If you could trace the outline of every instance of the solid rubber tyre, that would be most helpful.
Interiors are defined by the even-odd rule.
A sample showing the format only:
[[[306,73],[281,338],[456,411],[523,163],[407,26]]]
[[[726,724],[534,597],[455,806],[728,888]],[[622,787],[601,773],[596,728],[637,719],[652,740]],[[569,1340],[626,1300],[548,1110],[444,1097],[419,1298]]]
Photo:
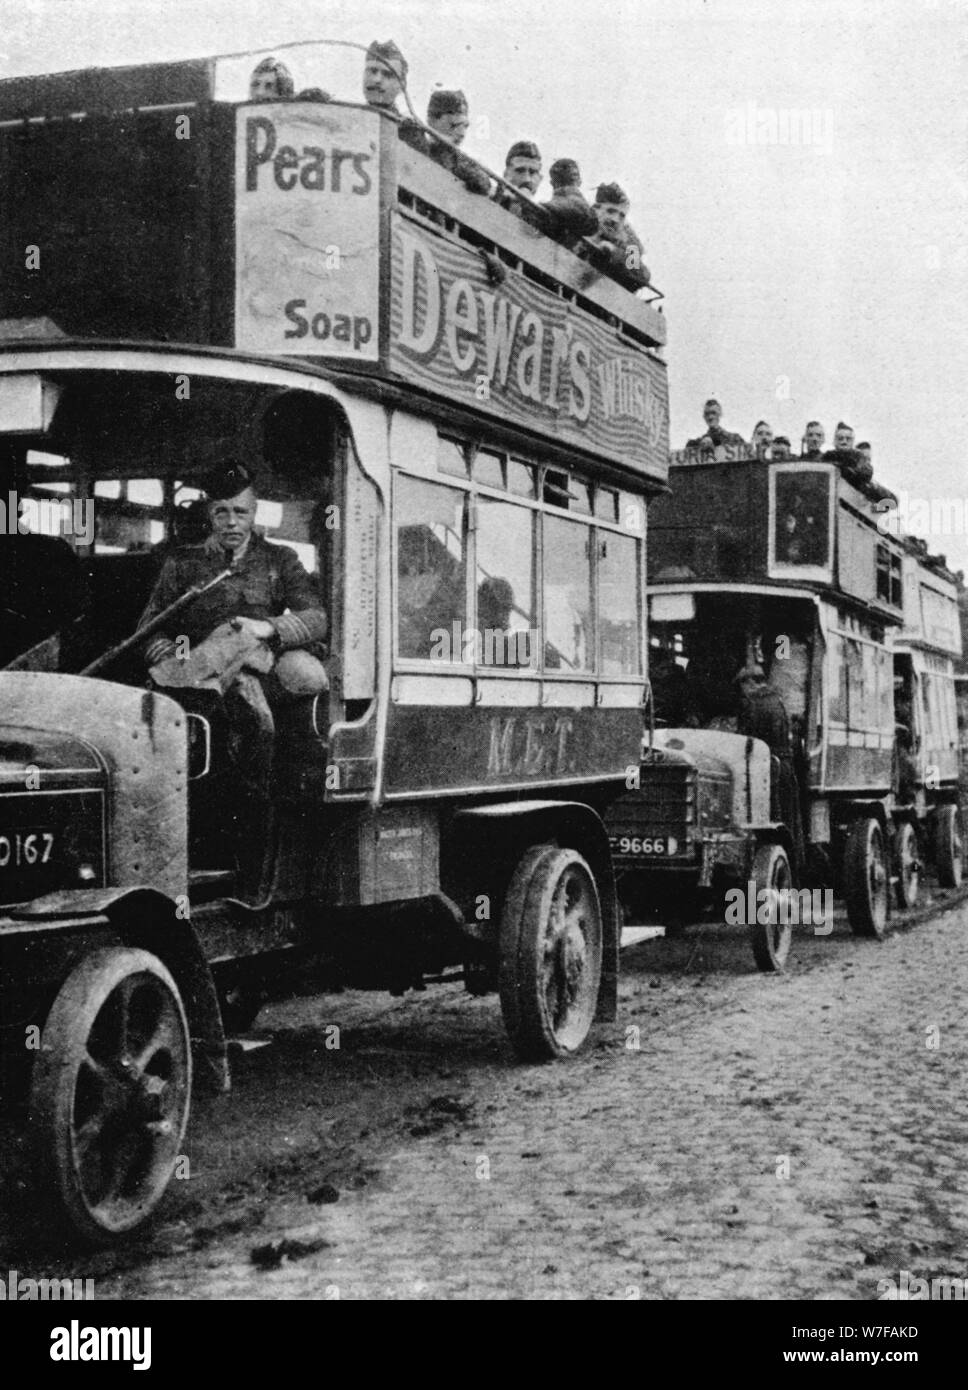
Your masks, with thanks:
[[[177,987],[166,967],[151,953],[136,948],[112,947],[96,950],[81,960],[61,986],[45,1022],[32,1077],[29,1114],[45,1197],[54,1199],[55,1216],[86,1243],[103,1244],[138,1229],[157,1207],[170,1181],[187,1126],[191,1093],[191,1048],[187,1020]]]
[[[779,912],[779,902],[775,900],[770,904],[769,921],[762,923],[758,920],[749,924],[750,938],[755,961],[760,971],[777,973],[784,971],[792,940],[792,926],[788,913]],[[757,920],[761,914],[759,894],[764,890],[783,892],[793,888],[793,878],[790,863],[785,849],[780,844],[763,844],[756,849],[752,867],[752,878],[756,886]]]
[[[895,835],[894,848],[894,867],[896,875],[895,895],[898,907],[903,910],[913,909],[917,905],[920,889],[922,866],[916,831],[910,822],[905,821],[898,825]]]
[[[861,818],[852,823],[848,831],[844,853],[844,892],[849,924],[855,935],[883,939],[888,929],[889,891],[889,877],[884,832],[875,818]]]
[[[960,887],[964,874],[963,851],[963,842],[960,809],[952,803],[937,807],[935,829],[935,860],[939,886],[946,888]]]
[[[522,1061],[544,1061],[577,1051],[587,1037],[596,1013],[602,969],[603,929],[601,905],[595,878],[586,860],[576,850],[541,844],[526,851],[513,872],[506,895],[500,923],[498,985],[503,1017],[512,1045]]]

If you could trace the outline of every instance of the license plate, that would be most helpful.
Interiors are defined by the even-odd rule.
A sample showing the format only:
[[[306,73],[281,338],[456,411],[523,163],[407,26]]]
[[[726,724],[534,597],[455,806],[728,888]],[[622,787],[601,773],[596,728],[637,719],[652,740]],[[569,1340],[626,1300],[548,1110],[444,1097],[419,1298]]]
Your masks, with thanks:
[[[640,837],[636,836],[612,836],[609,841],[612,852],[617,854],[653,857],[663,857],[676,855],[679,847],[679,841],[673,836]]]
[[[34,829],[25,829],[0,832],[0,870],[8,868],[27,869],[34,867],[41,867],[49,863],[55,851],[56,837],[53,831],[40,828]]]

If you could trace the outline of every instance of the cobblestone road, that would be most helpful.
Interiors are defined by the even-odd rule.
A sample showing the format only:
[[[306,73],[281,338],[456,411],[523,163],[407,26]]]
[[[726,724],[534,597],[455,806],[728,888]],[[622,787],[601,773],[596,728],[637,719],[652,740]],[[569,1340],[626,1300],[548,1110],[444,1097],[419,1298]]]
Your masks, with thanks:
[[[832,937],[795,942],[792,973],[777,978],[757,974],[740,930],[692,929],[680,938],[645,943],[624,954],[620,1023],[600,1030],[582,1057],[550,1067],[520,1067],[509,1056],[495,1000],[473,1000],[453,985],[394,1002],[352,994],[265,1010],[256,1033],[274,1040],[240,1059],[235,1093],[199,1107],[193,1122],[189,1180],[174,1184],[160,1224],[137,1246],[74,1263],[28,1253],[23,1231],[2,1251],[25,1274],[43,1258],[45,1272],[93,1275],[99,1297],[494,1298],[877,1298],[879,1280],[911,1274],[968,1276],[968,1085],[968,909],[960,907],[878,943],[855,941],[840,922]],[[341,1024],[340,1050],[325,1048],[323,1027]]]

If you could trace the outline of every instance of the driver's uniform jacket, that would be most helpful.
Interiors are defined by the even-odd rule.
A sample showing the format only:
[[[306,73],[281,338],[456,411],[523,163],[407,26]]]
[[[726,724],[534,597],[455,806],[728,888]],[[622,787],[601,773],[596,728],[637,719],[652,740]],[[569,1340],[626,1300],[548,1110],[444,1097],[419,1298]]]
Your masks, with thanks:
[[[315,583],[291,547],[269,541],[253,532],[241,558],[223,549],[213,535],[200,545],[181,548],[168,557],[138,626],[143,626],[193,587],[204,585],[228,567],[233,571],[225,580],[172,617],[171,632],[160,631],[145,645],[144,656],[149,667],[173,654],[175,637],[185,636],[193,646],[205,639],[215,628],[237,616],[270,621],[276,631],[272,646],[277,652],[310,647],[320,656],[328,625],[325,611],[320,605]]]

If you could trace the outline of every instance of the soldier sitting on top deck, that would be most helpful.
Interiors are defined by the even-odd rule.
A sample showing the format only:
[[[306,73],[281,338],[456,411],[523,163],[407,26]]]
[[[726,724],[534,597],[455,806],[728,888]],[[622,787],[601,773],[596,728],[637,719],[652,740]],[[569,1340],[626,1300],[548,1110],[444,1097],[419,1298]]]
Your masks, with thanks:
[[[599,229],[598,219],[581,192],[581,176],[578,164],[573,159],[563,158],[555,161],[548,172],[553,190],[552,199],[540,205],[545,214],[543,223],[546,234],[571,249],[576,248],[582,237],[595,235]]]
[[[294,94],[294,83],[289,67],[274,57],[266,57],[255,67],[250,79],[250,101],[268,101],[291,100]]]
[[[820,462],[823,456],[823,447],[825,440],[825,431],[819,421],[813,420],[806,424],[802,445],[801,454],[802,459]]]
[[[758,459],[764,459],[773,442],[773,432],[771,426],[765,420],[759,420],[754,428],[751,439],[751,443],[755,454]]]
[[[542,161],[539,147],[532,141],[522,140],[514,143],[509,149],[505,161],[504,180],[533,199],[542,179]],[[517,212],[522,208],[522,204],[502,190],[498,190],[497,198],[511,210]]]
[[[790,438],[781,435],[774,438],[772,443],[770,455],[771,461],[786,461],[792,458]]]
[[[823,456],[824,461],[836,462],[846,480],[856,486],[861,487],[870,482],[872,477],[872,466],[854,446],[854,430],[843,422],[839,422],[835,430],[834,449],[826,452]]]
[[[651,276],[645,263],[642,243],[627,219],[630,203],[628,197],[617,183],[598,185],[594,210],[598,223],[598,232],[583,252],[592,263],[632,293],[649,285]]]
[[[687,448],[712,453],[716,450],[745,446],[745,442],[739,434],[727,431],[721,427],[722,407],[718,401],[711,398],[704,405],[703,412],[706,428],[705,433],[701,436],[687,441]]]
[[[396,102],[406,83],[408,65],[401,51],[392,40],[382,44],[374,40],[367,50],[363,76],[363,94],[368,104],[390,116],[399,123],[399,139],[423,153],[428,153],[427,137],[418,122],[401,115],[396,106]]]
[[[458,147],[463,143],[469,124],[468,105],[463,92],[438,90],[431,94],[428,105],[427,122],[431,129],[444,136]],[[431,141],[430,157],[462,182],[472,193],[488,195],[490,191],[490,178],[478,164],[462,152],[442,142]]]
[[[514,143],[509,149],[505,161],[504,180],[522,193],[523,198],[516,198],[500,184],[497,188],[493,197],[502,207],[536,227],[544,229],[546,212],[533,199],[541,182],[542,174],[542,160],[538,146],[532,141],[523,140]]]

